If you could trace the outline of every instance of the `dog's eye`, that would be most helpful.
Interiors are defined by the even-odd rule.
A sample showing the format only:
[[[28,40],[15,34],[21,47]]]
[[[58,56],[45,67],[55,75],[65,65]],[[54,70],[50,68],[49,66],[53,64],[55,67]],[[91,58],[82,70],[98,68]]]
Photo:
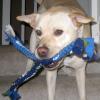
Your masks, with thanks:
[[[41,30],[37,30],[35,31],[38,36],[41,36],[42,34]]]
[[[59,36],[62,35],[63,31],[64,30],[57,29],[54,33],[55,36]]]

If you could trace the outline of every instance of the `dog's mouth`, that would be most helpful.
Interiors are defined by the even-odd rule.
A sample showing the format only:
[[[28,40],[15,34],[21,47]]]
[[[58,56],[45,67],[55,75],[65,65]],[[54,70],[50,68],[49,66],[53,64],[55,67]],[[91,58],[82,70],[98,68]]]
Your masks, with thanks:
[[[43,67],[48,70],[53,70],[59,68],[62,62],[62,60],[56,62],[54,62],[46,66]],[[44,56],[40,56],[40,55],[37,50],[36,48],[35,54],[37,58],[41,60],[45,59],[49,59],[51,57],[53,57],[48,55]],[[42,50],[43,52],[43,47]],[[40,47],[39,49],[41,49]],[[48,56],[49,56],[49,57],[48,58]]]
[[[62,60],[58,62],[55,62],[47,66],[45,66],[45,69],[49,70],[53,70],[59,68],[62,62]]]

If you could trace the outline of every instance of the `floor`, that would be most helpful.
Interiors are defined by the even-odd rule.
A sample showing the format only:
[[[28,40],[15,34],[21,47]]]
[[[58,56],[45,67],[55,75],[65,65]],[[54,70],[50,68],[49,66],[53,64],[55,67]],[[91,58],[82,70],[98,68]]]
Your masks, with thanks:
[[[45,76],[43,75],[41,76],[36,77],[38,78],[33,79],[21,87],[19,91],[22,96],[21,100],[47,100],[47,92],[46,83]],[[79,100],[79,99],[76,86],[76,82],[74,77],[69,77],[65,75],[59,75],[57,79],[57,83],[56,92],[55,100]],[[86,88],[87,100],[100,100],[100,75],[88,75],[86,79]],[[17,78],[15,77],[7,76],[5,77],[0,77],[0,96],[0,100],[11,100],[7,97],[3,97],[1,94],[2,93],[6,90],[7,90],[10,85],[11,85],[12,81],[13,81]]]

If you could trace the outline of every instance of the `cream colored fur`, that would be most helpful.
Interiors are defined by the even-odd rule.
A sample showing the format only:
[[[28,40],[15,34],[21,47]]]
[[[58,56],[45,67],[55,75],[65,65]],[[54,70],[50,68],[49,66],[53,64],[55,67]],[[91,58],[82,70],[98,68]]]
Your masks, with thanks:
[[[91,35],[90,32],[90,28],[89,24],[92,20],[92,18],[87,16],[86,15],[83,10],[80,6],[76,1],[77,0],[37,0],[40,4],[39,13],[41,14],[33,14],[25,16],[18,16],[17,19],[21,21],[23,21],[29,24],[33,29],[33,31],[30,40],[30,50],[33,52],[35,52],[36,56],[40,58],[37,53],[37,48],[44,45],[46,45],[49,49],[48,58],[52,57],[54,55],[57,53],[68,44],[76,39],[76,38],[81,37],[86,37]],[[74,56],[72,57],[66,57],[62,63],[64,72],[68,72],[66,70],[67,67],[65,66],[70,66],[73,70],[74,68],[77,83],[80,100],[86,100],[85,89],[85,69],[87,62],[86,62],[80,58]],[[46,72],[47,79],[48,93],[48,100],[54,100],[55,92],[56,81],[57,73],[59,67],[57,64],[57,67],[56,67],[52,70],[47,69]],[[58,36],[54,35],[55,30],[56,30],[59,29],[63,30],[63,34],[60,36]],[[29,60],[28,61],[26,69],[27,68],[28,71],[31,68],[34,63],[33,61]],[[37,36],[35,30],[37,30],[37,29],[42,31],[42,35],[41,36]],[[38,47],[37,46],[38,43]]]

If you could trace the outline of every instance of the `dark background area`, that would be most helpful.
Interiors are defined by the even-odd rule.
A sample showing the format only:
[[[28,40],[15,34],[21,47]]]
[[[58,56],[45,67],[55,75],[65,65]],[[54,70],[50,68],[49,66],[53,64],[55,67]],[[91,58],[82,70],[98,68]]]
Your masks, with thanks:
[[[29,14],[33,13],[34,9],[34,3],[33,5],[34,1],[35,0],[25,0],[25,5],[26,3],[25,8],[25,14]],[[25,25],[25,43],[29,43],[30,36],[31,34],[32,28],[27,25]]]
[[[20,22],[16,20],[16,16],[21,15],[21,4],[22,6],[21,2],[23,1],[19,0],[11,0],[11,11],[10,22],[11,20],[10,24],[11,24],[13,28],[16,33],[16,34],[19,38],[21,35],[21,26]]]
[[[2,0],[0,0],[0,45],[2,41]]]
[[[20,39],[21,35],[21,25],[24,24],[25,24],[25,44],[29,43],[29,40],[32,29],[30,26],[24,23],[17,21],[16,18],[17,16],[21,15],[22,0],[11,0],[11,5],[10,10],[11,8],[10,20],[10,24],[11,24],[13,28],[16,33],[16,34]],[[25,14],[30,14],[34,12],[34,0],[25,0]],[[0,46],[2,42],[2,11],[3,5],[2,7],[3,3],[2,1],[4,0],[0,0]]]

